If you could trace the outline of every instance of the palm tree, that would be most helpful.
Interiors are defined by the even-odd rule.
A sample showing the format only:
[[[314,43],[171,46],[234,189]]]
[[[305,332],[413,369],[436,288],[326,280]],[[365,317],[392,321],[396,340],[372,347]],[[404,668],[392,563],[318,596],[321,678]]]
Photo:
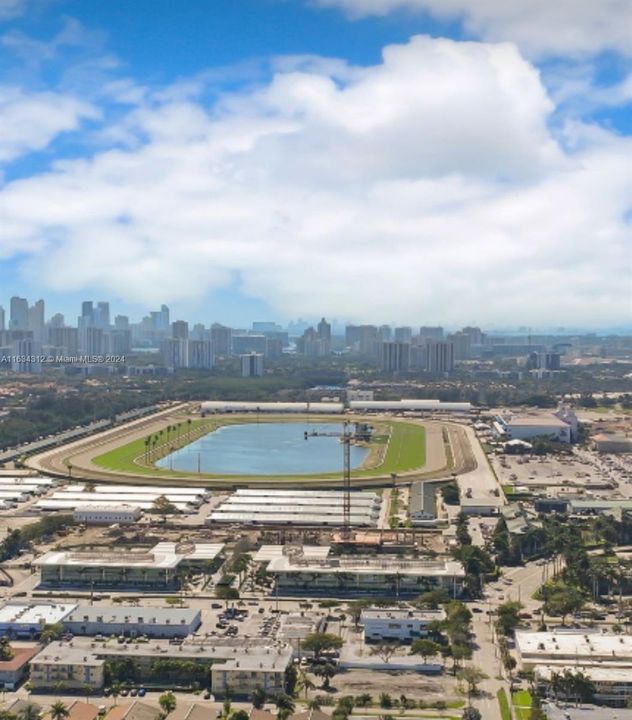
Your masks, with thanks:
[[[36,705],[29,703],[18,713],[19,720],[39,720],[40,711]]]
[[[165,715],[166,716],[175,710],[176,706],[176,699],[175,695],[171,692],[164,692],[159,698],[159,704]]]
[[[275,704],[278,710],[277,717],[281,720],[285,720],[290,714],[294,712],[295,704],[291,696],[285,693],[281,693],[275,697]]]
[[[69,716],[69,712],[68,708],[63,701],[59,700],[52,704],[50,709],[50,713],[52,720],[65,720]]]

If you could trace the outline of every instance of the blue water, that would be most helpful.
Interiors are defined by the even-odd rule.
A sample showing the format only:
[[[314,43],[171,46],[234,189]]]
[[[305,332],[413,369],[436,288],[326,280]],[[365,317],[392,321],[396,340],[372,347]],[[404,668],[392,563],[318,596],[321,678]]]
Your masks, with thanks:
[[[215,474],[264,475],[286,475],[342,472],[343,448],[337,437],[310,437],[304,440],[304,432],[315,432],[342,433],[342,423],[317,423],[289,422],[285,423],[249,423],[223,426],[179,450],[159,460],[156,464],[160,467],[181,471],[196,472]],[[351,445],[351,468],[359,468],[368,453],[368,449]]]

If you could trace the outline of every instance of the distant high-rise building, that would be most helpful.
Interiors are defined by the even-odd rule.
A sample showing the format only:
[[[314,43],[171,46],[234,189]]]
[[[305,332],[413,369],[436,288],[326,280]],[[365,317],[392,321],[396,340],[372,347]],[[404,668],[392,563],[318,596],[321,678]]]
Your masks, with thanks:
[[[55,313],[50,319],[49,323],[49,327],[54,328],[61,328],[65,327],[65,319],[64,315],[60,313]]]
[[[132,339],[131,330],[128,328],[119,328],[115,327],[107,333],[109,347],[107,351],[111,354],[119,356],[127,355],[131,351]]]
[[[93,301],[83,301],[81,307],[81,317],[84,318],[84,326],[93,326],[95,313],[94,305]]]
[[[406,343],[411,343],[412,337],[412,327],[396,327],[394,333],[394,338],[395,342]]]
[[[175,369],[180,368],[186,368],[188,365],[188,355],[189,341],[184,338],[164,338],[160,344],[160,349],[163,362],[169,368]]]
[[[27,299],[15,296],[10,299],[10,318],[9,329],[14,330],[29,330],[29,308]]]
[[[480,346],[484,344],[485,335],[479,327],[466,326],[460,331],[463,333],[469,335],[471,342],[471,346]]]
[[[182,320],[178,320],[173,322],[171,326],[172,330],[172,338],[186,340],[189,336],[189,329],[188,322]]]
[[[188,345],[188,350],[187,367],[194,369],[211,369],[213,365],[213,359],[212,344],[210,340],[189,340]]]
[[[241,368],[241,377],[260,377],[263,375],[264,363],[263,355],[259,353],[248,353],[240,356]]]
[[[94,325],[104,330],[110,328],[110,307],[109,302],[105,301],[98,302],[94,312]]]
[[[378,342],[387,342],[391,341],[392,337],[392,328],[388,325],[382,325],[378,328],[377,337]]]
[[[471,337],[469,334],[462,332],[457,332],[448,334],[447,341],[453,344],[454,348],[454,357],[455,361],[461,361],[469,359],[471,347]]]
[[[26,338],[13,341],[13,356],[11,368],[14,372],[27,373],[40,373],[42,368],[38,358],[42,353],[42,347],[41,343],[31,338]]]
[[[0,305],[0,331],[4,331],[6,329],[5,320],[5,312],[4,308]]]
[[[368,356],[375,356],[377,352],[378,340],[378,331],[376,326],[372,325],[351,325],[346,327],[345,332],[345,343],[354,352]]]
[[[102,328],[92,327],[88,327],[84,329],[85,345],[83,349],[86,355],[95,356],[104,355],[107,349],[105,342],[104,332]]]
[[[160,325],[159,330],[167,331],[169,327],[170,323],[170,312],[169,307],[163,304],[160,309]]]
[[[443,327],[437,326],[421,326],[419,330],[419,335],[422,340],[442,340],[444,336],[444,331]]]
[[[45,339],[45,306],[44,301],[40,299],[34,305],[29,308],[28,317],[29,330],[33,331],[33,336],[36,341],[42,343]]]
[[[428,341],[426,345],[426,368],[430,373],[443,374],[452,372],[454,368],[454,347],[451,343],[439,341]]]
[[[79,348],[78,333],[77,328],[71,327],[64,327],[50,326],[48,332],[49,344],[55,348],[55,354],[58,354],[73,357],[78,355]]]
[[[317,326],[317,331],[319,339],[330,341],[331,339],[331,326],[323,316]]]
[[[120,315],[116,315],[114,321],[114,325],[115,329],[122,330],[126,330],[130,329],[130,324],[128,316]]]
[[[232,354],[239,355],[250,353],[257,353],[263,355],[267,352],[267,338],[264,334],[244,333],[232,335]]]
[[[211,340],[213,347],[213,352],[215,356],[228,357],[231,355],[232,347],[232,329],[217,323],[214,323],[211,327]]]
[[[385,342],[380,344],[380,357],[382,369],[386,372],[404,372],[409,370],[410,366],[410,343],[404,342]]]

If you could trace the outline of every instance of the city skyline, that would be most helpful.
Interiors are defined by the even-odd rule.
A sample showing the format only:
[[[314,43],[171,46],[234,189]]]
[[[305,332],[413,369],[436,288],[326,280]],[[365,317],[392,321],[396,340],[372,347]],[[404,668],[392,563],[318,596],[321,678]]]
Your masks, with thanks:
[[[536,6],[526,17],[517,3],[423,0],[193,0],[181,9],[163,0],[139,0],[122,8],[89,0],[0,0],[0,283],[6,295],[46,296],[65,315],[83,296],[107,297],[129,316],[166,301],[180,316],[201,319],[211,313],[234,326],[254,317],[338,317],[344,322],[440,322],[450,326],[628,328],[632,314],[630,274],[632,169],[630,6],[621,0]]]

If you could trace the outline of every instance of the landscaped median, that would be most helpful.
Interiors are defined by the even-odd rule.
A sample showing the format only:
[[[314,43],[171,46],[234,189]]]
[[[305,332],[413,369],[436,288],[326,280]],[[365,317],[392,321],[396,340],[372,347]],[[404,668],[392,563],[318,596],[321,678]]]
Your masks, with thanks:
[[[499,702],[500,709],[502,720],[512,720],[512,715],[510,706],[505,689],[501,688],[497,693],[498,702]]]

